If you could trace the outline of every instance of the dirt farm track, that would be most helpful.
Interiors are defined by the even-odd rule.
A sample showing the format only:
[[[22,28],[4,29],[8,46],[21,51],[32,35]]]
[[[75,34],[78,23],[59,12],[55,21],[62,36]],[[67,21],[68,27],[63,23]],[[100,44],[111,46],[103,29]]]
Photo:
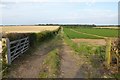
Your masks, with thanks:
[[[4,32],[7,33],[28,33],[35,32],[35,33],[47,30],[51,31],[56,29],[60,26],[0,26],[0,32],[1,30],[4,34]]]

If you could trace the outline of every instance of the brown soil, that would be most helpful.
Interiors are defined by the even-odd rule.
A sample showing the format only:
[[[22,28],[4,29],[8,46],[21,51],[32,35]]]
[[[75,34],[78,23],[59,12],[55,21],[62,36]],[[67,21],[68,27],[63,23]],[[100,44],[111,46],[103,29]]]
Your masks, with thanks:
[[[104,39],[72,39],[72,41],[74,41],[76,43],[84,42],[95,45],[106,45],[106,43]]]

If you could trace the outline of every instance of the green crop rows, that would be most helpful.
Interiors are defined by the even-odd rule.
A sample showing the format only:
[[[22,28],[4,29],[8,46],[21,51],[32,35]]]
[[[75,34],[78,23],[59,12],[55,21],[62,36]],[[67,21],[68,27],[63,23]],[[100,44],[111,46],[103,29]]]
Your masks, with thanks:
[[[103,37],[117,37],[118,36],[118,30],[115,30],[115,29],[95,29],[95,28],[64,28],[64,32],[66,33],[69,38],[74,39],[74,38],[85,38],[85,39],[101,39],[101,37],[94,36],[94,35],[103,36]],[[81,33],[77,33],[77,32],[81,32]],[[87,34],[91,34],[91,35],[87,35]],[[75,30],[75,31],[72,31],[72,30]],[[86,33],[86,34],[83,34],[83,33]],[[76,33],[75,31],[77,31]],[[73,29],[71,30],[71,29]],[[93,36],[92,35],[93,35]]]

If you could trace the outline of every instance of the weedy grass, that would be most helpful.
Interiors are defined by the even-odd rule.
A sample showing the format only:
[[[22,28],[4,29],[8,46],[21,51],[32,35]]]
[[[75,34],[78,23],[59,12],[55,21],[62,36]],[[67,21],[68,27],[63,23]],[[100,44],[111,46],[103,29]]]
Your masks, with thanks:
[[[41,71],[39,77],[42,78],[57,78],[58,73],[59,74],[60,60],[58,49],[54,49],[56,50],[53,50],[47,54],[47,56],[44,61],[43,64],[43,71]]]
[[[112,75],[117,79],[119,80],[120,78],[120,73]]]

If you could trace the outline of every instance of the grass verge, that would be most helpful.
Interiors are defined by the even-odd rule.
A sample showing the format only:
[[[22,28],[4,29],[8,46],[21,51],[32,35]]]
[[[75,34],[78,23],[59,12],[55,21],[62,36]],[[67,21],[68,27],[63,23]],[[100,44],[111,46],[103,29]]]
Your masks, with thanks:
[[[46,58],[45,59],[43,63],[43,67],[41,68],[43,68],[41,72],[40,73],[39,77],[42,78],[57,78],[57,77],[59,73],[60,61],[59,52],[58,54],[58,49],[54,49],[56,50],[53,50],[49,53],[48,53]]]

